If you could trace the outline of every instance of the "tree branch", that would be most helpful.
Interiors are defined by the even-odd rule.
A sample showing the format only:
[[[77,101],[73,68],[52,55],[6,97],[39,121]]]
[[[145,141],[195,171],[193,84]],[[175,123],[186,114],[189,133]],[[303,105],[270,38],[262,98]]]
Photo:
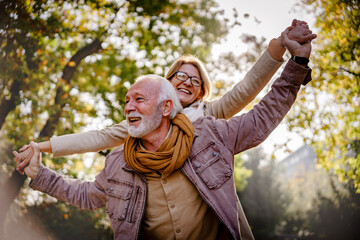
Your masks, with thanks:
[[[102,48],[101,45],[102,42],[98,39],[95,39],[94,41],[80,49],[70,60],[63,70],[62,78],[58,81],[61,81],[56,90],[55,102],[54,105],[56,109],[49,117],[45,125],[40,133],[40,138],[47,138],[53,135],[56,126],[62,114],[62,110],[65,105],[68,101],[66,96],[69,90],[65,89],[64,86],[70,85],[71,80],[75,72],[78,65],[80,64],[81,60],[90,55],[97,52]]]
[[[358,77],[360,76],[360,73],[356,73],[346,69],[342,67],[340,67],[340,70],[342,70],[351,74]]]

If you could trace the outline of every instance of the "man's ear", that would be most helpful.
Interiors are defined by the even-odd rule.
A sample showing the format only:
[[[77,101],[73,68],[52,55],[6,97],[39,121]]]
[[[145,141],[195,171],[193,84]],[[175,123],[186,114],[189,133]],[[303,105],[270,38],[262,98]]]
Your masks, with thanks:
[[[170,99],[166,100],[163,103],[162,109],[162,113],[163,117],[167,117],[169,116],[171,112],[173,107],[173,103],[172,100],[168,100]]]

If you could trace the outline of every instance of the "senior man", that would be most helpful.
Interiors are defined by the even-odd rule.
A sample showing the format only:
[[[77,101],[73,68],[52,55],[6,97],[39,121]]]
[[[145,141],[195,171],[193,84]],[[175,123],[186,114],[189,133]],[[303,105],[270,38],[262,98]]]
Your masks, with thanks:
[[[182,108],[172,85],[164,78],[154,75],[142,76],[133,84],[126,95],[125,115],[129,125],[129,135],[124,145],[114,150],[107,156],[104,168],[91,183],[65,177],[41,165],[40,151],[36,143],[31,143],[34,154],[25,172],[32,180],[29,184],[32,188],[46,193],[58,199],[63,200],[82,208],[93,209],[105,207],[111,221],[115,239],[254,239],[237,199],[233,175],[234,155],[259,144],[271,133],[287,113],[294,101],[301,84],[309,80],[310,70],[306,65],[311,49],[310,43],[301,45],[289,40],[285,36],[286,46],[295,57],[287,63],[281,75],[274,83],[270,92],[248,113],[225,120],[216,120],[212,117],[202,117],[192,125],[185,115],[179,113]]]

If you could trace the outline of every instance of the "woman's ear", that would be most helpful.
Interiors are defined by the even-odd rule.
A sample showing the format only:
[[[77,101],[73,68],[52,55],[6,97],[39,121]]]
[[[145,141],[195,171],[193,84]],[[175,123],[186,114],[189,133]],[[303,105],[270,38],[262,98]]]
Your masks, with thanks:
[[[162,109],[162,113],[164,117],[168,117],[169,116],[171,112],[173,107],[173,103],[172,100],[168,99],[169,100],[165,100],[163,103]]]

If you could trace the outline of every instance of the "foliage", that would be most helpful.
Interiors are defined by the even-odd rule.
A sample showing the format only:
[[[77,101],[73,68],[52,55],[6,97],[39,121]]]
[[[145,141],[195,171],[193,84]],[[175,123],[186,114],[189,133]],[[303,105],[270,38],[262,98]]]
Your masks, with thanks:
[[[309,221],[308,225],[309,229],[313,234],[313,239],[328,239],[326,240],[344,239],[353,240],[358,239],[360,232],[358,225],[360,221],[360,195],[355,193],[353,181],[349,181],[347,184],[343,185],[342,189],[338,187],[332,182],[333,197],[324,196],[321,192],[318,193],[318,197],[314,200],[314,207],[309,211],[308,216]]]
[[[286,173],[279,176],[282,180],[281,192],[286,192],[291,202],[287,206],[283,220],[277,229],[277,236],[282,237],[287,237],[290,239],[305,239],[309,240],[316,239],[357,239],[359,234],[358,224],[360,215],[360,195],[356,193],[352,180],[345,184],[338,181],[337,177],[327,172],[323,169],[316,169],[315,165],[304,168],[303,164],[308,160],[303,157],[307,155],[299,153],[289,160],[290,165],[284,164],[290,168],[286,169],[280,168],[280,172]]]
[[[59,201],[54,203],[43,203],[39,205],[28,207],[26,213],[25,217],[35,216],[39,217],[39,222],[30,223],[34,225],[32,229],[36,230],[36,226],[41,225],[53,236],[51,239],[89,239],[100,240],[113,239],[113,232],[108,221],[105,225],[102,219],[104,209],[93,211],[85,210]]]
[[[360,56],[360,2],[356,0],[345,1],[341,0],[303,0],[303,3],[309,5],[316,17],[316,25],[318,32],[318,39],[314,45],[314,50],[312,55],[313,73],[313,80],[299,95],[297,105],[293,107],[292,114],[287,120],[290,125],[290,130],[296,130],[304,136],[305,142],[314,146],[318,157],[318,162],[326,169],[336,174],[341,181],[354,180],[355,186],[360,193],[360,153],[354,147],[360,138],[360,70],[359,66]]]
[[[207,69],[211,69],[209,75],[211,79],[216,80],[214,83],[213,96],[218,97],[223,96],[231,87],[243,78],[247,72],[252,66],[260,56],[262,52],[266,49],[266,40],[262,36],[259,40],[256,36],[247,34],[242,34],[240,37],[243,43],[244,43],[248,46],[248,50],[242,53],[238,54],[231,52],[227,52],[221,53],[217,59],[209,59],[206,63]],[[251,103],[246,106],[246,110],[252,109],[254,103]]]
[[[244,165],[244,161],[241,157],[242,154],[236,154],[234,158],[234,178],[236,189],[239,193],[240,192],[246,187],[248,183],[247,179],[252,175],[252,171],[245,167]]]
[[[258,147],[251,150],[247,151],[247,158],[244,166],[248,168],[252,171],[252,175],[248,180],[248,184],[244,190],[238,193],[241,202],[254,235],[255,239],[274,239],[277,225],[279,225],[284,218],[286,211],[285,211],[288,204],[288,198],[285,193],[280,191],[280,182],[277,181],[275,168],[276,164],[273,160],[264,164],[265,156],[261,148]]]
[[[164,74],[166,66],[182,54],[193,53],[203,60],[209,55],[212,44],[217,42],[228,32],[228,26],[221,12],[214,1],[197,0],[193,1],[112,1],[104,0],[96,1],[88,0],[72,1],[68,0],[54,1],[43,1],[17,0],[13,1],[0,1],[0,116],[1,146],[6,145],[10,147],[4,152],[9,153],[32,140],[40,141],[49,139],[53,135],[58,135],[80,131],[83,126],[90,125],[94,128],[100,128],[123,120],[124,95],[127,89],[138,75],[149,73]],[[2,206],[0,212],[0,236],[3,219],[8,208],[7,203],[11,202],[26,179],[15,171],[11,174],[14,165],[8,153],[0,157],[1,172],[11,177],[1,183],[16,192],[9,197],[8,193],[1,194]],[[46,164],[59,172],[77,176],[82,166],[82,158],[64,158],[52,159],[44,157]],[[93,176],[100,169],[90,167],[84,170],[88,176]],[[102,160],[96,159],[91,162],[98,166]]]

